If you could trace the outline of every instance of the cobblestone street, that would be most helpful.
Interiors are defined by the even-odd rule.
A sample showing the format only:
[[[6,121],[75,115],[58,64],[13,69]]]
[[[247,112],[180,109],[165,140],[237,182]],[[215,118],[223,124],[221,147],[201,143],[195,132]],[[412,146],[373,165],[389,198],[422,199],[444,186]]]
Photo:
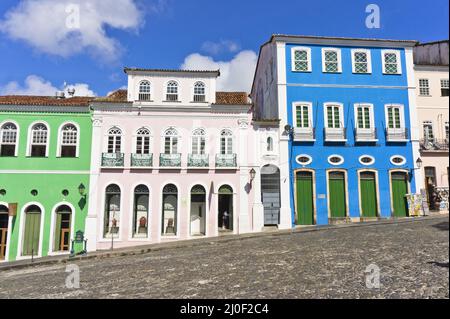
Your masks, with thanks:
[[[203,246],[161,250],[142,255],[81,261],[76,263],[80,267],[81,289],[70,290],[65,287],[66,275],[66,265],[62,264],[4,271],[0,272],[0,298],[449,298],[449,229],[448,217],[441,218],[402,223],[359,227],[337,228],[320,231],[266,236],[235,241],[208,243]],[[381,269],[381,287],[377,289],[367,289],[365,269],[372,263]]]

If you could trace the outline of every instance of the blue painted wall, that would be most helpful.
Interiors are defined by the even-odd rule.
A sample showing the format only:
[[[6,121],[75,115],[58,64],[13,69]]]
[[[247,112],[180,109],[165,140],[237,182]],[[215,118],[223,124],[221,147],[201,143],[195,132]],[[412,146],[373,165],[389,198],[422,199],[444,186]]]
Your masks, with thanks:
[[[407,70],[404,52],[401,48],[402,75],[383,75],[382,70],[381,48],[364,48],[371,50],[372,62],[372,74],[352,74],[351,47],[341,47],[342,61],[342,73],[336,74],[322,73],[322,46],[287,44],[286,49],[287,99],[287,111],[289,124],[294,126],[293,115],[293,102],[311,102],[313,106],[313,122],[316,129],[316,142],[312,144],[294,142],[290,142],[291,194],[291,207],[296,207],[294,189],[295,180],[294,169],[307,168],[314,170],[316,175],[316,195],[317,225],[328,225],[328,199],[318,195],[327,195],[327,182],[326,175],[328,169],[346,169],[348,181],[349,217],[360,217],[359,201],[358,170],[363,169],[374,169],[378,171],[378,182],[380,216],[386,218],[391,217],[391,200],[389,178],[389,169],[406,169],[411,171],[414,167],[413,151],[411,142],[386,144],[385,132],[386,125],[385,114],[385,104],[404,104],[404,115],[406,128],[410,129],[409,104],[407,85]],[[377,144],[363,145],[355,144],[353,131],[355,124],[354,103],[369,103],[374,105],[375,126],[378,131],[378,140]],[[347,129],[347,144],[324,144],[324,106],[325,102],[338,102],[344,104],[344,122]],[[291,72],[291,47],[302,46],[311,47],[312,65],[312,73]],[[311,87],[295,86],[295,84],[323,84],[387,86],[392,88],[365,88],[359,87],[345,88]],[[310,165],[302,166],[296,162],[296,157],[301,154],[306,154],[312,157],[313,161]],[[345,161],[341,166],[330,165],[327,158],[332,155],[341,155]],[[390,158],[395,155],[400,155],[406,158],[407,162],[402,166],[395,166],[390,162]],[[363,155],[368,155],[375,158],[375,163],[370,166],[363,166],[358,159]],[[410,181],[411,192],[415,192],[414,174],[411,174]],[[296,218],[293,208],[293,222]]]

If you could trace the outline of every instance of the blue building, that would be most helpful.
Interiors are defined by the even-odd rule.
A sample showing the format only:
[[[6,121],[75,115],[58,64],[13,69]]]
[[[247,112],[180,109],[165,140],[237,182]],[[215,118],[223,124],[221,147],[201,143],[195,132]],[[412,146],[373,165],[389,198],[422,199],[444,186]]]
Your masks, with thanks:
[[[419,156],[419,142],[415,108],[415,86],[413,66],[413,48],[417,42],[410,41],[273,35],[271,40],[262,46],[252,91],[256,120],[279,120],[281,130],[279,147],[289,165],[290,195],[290,205],[293,225],[323,225],[342,222],[409,216],[405,195],[417,191],[416,181],[421,180],[420,171],[415,166]]]

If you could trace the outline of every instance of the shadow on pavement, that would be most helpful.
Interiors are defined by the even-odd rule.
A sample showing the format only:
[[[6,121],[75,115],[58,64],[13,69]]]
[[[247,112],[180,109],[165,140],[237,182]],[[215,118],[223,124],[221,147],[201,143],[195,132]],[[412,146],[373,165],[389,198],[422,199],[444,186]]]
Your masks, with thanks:
[[[449,231],[449,222],[444,222],[440,223],[432,226],[440,230],[445,231]]]
[[[449,262],[445,263],[435,262],[428,262],[428,264],[429,264],[440,267],[445,268],[449,268]]]

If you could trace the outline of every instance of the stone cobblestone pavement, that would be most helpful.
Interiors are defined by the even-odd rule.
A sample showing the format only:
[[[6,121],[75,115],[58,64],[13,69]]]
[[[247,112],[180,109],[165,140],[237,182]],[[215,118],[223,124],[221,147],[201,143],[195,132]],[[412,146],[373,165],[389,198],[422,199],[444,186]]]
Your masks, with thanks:
[[[448,216],[437,219],[370,226],[328,229],[322,231],[274,235],[229,242],[211,242],[199,247],[190,247],[162,250],[140,255],[78,261],[81,273],[80,289],[66,289],[65,284],[67,274],[65,264],[35,266],[30,268],[0,271],[0,298],[226,298],[442,298],[449,298],[449,227]],[[373,263],[381,270],[381,287],[377,289],[367,289],[365,269]]]

